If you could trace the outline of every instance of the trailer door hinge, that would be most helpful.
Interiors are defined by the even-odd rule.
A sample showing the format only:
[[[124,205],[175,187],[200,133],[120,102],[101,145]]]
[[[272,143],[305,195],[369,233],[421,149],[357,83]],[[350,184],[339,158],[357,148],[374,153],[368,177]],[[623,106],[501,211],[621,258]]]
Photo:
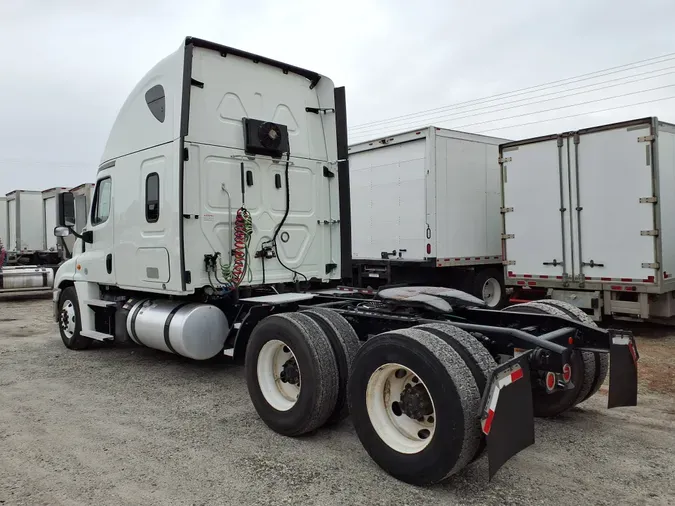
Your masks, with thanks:
[[[326,266],[326,274],[328,274],[337,268],[337,264],[333,263],[327,263]]]
[[[655,269],[660,269],[660,264],[658,263],[642,263],[641,266],[642,268]]]
[[[509,212],[513,212],[514,210],[514,208],[512,207],[501,207],[500,209],[500,213],[504,214]]]
[[[516,261],[512,260],[504,260],[503,262],[502,260],[502,265],[516,265]]]
[[[658,198],[654,196],[652,197],[644,197],[639,199],[639,202],[642,203],[656,203],[658,202]]]
[[[512,161],[512,157],[501,157],[499,158],[498,159],[498,163],[503,163],[510,162]]]
[[[641,236],[658,236],[659,234],[659,230],[643,230],[640,232]]]
[[[511,239],[515,238],[515,234],[502,234],[501,237],[501,239],[505,240],[507,239]]]
[[[650,142],[654,140],[656,136],[652,135],[646,135],[648,136],[642,136],[637,138],[638,142]]]
[[[187,147],[184,147],[183,150],[183,160],[185,161],[189,161],[189,151]]]

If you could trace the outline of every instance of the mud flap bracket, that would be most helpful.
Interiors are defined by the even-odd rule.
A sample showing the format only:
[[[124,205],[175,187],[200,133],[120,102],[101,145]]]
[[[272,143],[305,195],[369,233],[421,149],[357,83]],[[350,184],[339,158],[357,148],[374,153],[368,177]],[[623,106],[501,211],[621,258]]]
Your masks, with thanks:
[[[498,366],[493,372],[484,393],[481,403],[481,427],[486,439],[489,464],[489,479],[493,477],[503,464],[516,454],[534,443],[534,424],[533,403],[529,361],[532,350],[528,351]]]

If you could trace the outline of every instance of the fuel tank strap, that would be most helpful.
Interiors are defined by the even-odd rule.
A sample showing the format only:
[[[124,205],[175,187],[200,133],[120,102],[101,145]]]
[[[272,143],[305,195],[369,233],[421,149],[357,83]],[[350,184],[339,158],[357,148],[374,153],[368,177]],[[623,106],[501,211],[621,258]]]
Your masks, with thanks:
[[[130,328],[131,332],[131,336],[134,341],[138,344],[142,346],[146,346],[139,338],[136,332],[135,324],[137,316],[143,306],[143,302],[137,304],[131,316]]]
[[[179,354],[173,347],[170,341],[170,325],[174,316],[180,309],[189,304],[190,303],[186,302],[180,304],[173,308],[167,317],[164,326],[164,340],[166,345],[171,352],[175,354]]]

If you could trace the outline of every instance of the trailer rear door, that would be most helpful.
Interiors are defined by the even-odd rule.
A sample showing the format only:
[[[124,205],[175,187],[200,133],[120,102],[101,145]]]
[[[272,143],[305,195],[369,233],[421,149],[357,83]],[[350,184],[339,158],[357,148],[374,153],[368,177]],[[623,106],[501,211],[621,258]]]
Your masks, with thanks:
[[[427,255],[427,242],[426,169],[427,137],[356,152],[349,155],[351,199],[353,257],[359,259],[381,259],[384,252],[392,258],[401,258],[407,260],[423,260]]]
[[[568,264],[570,253],[569,237],[570,233],[568,192],[569,184],[566,172],[568,154],[562,145],[562,139],[553,138],[502,149],[502,175],[504,202],[503,210],[505,225],[504,247],[508,266],[508,278],[518,277],[563,279]]]
[[[656,195],[653,183],[651,129],[651,122],[602,130],[597,129],[568,138],[572,152],[571,166],[574,238],[577,253],[574,258],[574,270],[580,280],[597,281],[653,282],[656,272],[654,268],[657,236],[654,215],[654,204],[648,200]]]

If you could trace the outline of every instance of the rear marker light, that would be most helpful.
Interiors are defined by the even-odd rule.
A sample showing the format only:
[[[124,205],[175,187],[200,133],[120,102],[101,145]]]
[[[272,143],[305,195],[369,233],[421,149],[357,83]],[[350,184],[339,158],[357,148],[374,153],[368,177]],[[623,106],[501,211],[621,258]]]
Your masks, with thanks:
[[[562,376],[565,383],[569,383],[571,379],[571,366],[568,364],[564,364],[562,370],[563,372]]]
[[[431,245],[429,242],[426,247],[427,254],[431,254]]]
[[[528,284],[530,286],[536,286],[536,282],[534,281],[529,281]]]
[[[570,345],[574,345],[574,338],[570,336],[568,339],[568,344]]]
[[[646,282],[653,283],[655,280],[654,276],[648,276],[644,281]]]
[[[548,372],[546,375],[546,387],[548,391],[550,391],[554,390],[555,386],[555,374],[552,372]]]

